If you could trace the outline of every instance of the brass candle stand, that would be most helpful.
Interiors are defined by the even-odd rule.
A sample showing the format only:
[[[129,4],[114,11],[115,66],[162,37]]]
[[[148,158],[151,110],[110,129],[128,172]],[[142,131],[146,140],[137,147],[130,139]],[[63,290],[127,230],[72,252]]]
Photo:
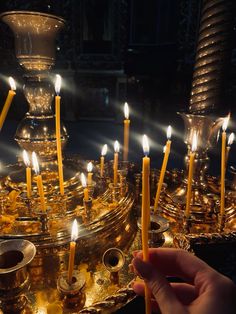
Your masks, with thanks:
[[[29,111],[17,129],[16,139],[20,146],[30,152],[35,151],[40,155],[46,205],[50,209],[42,213],[34,176],[32,187],[32,198],[26,198],[25,169],[21,160],[16,164],[8,167],[8,174],[2,177],[0,192],[0,221],[1,227],[0,240],[12,239],[16,249],[16,241],[24,242],[28,238],[37,248],[37,254],[29,266],[27,276],[22,284],[26,289],[25,281],[30,283],[29,289],[20,290],[20,298],[13,298],[14,302],[9,302],[9,291],[0,288],[1,305],[3,312],[19,309],[30,308],[31,313],[56,311],[63,313],[110,313],[118,309],[135,297],[130,285],[134,275],[128,272],[128,266],[132,258],[132,251],[141,249],[140,225],[141,175],[140,171],[132,162],[119,162],[119,183],[114,185],[112,181],[113,162],[106,162],[104,176],[100,177],[99,165],[94,162],[95,167],[92,184],[88,186],[89,200],[83,200],[83,188],[80,183],[79,176],[84,169],[84,165],[76,156],[64,158],[63,163],[65,174],[65,196],[59,193],[56,156],[55,117],[51,109],[54,92],[49,73],[55,62],[55,36],[64,25],[64,20],[55,16],[34,12],[4,12],[1,17],[11,28],[15,35],[16,55],[25,72],[25,83],[24,92],[29,105]],[[207,153],[221,125],[221,120],[214,121],[211,117],[191,114],[182,114],[186,128],[185,141],[189,148],[194,130],[198,133],[200,141],[196,155],[195,169],[197,174],[194,178],[193,189],[193,200],[190,217],[185,217],[184,213],[186,198],[186,172],[174,170],[166,173],[164,189],[162,191],[157,213],[152,213],[149,236],[149,246],[176,246],[191,250],[195,243],[217,243],[221,241],[235,241],[236,237],[235,193],[226,191],[226,213],[224,217],[219,216],[219,190],[218,179],[211,177],[206,174],[208,160]],[[72,285],[67,284],[68,256],[72,222],[75,217],[79,224],[79,232]],[[160,171],[152,170],[150,179],[151,187],[151,199],[154,199]],[[64,146],[68,136],[63,125],[61,131],[62,146]],[[3,241],[0,245],[0,262],[2,259],[1,247],[6,247]],[[12,284],[16,284],[17,280],[13,278]],[[43,43],[46,37],[48,45]],[[186,163],[188,169],[188,157]]]

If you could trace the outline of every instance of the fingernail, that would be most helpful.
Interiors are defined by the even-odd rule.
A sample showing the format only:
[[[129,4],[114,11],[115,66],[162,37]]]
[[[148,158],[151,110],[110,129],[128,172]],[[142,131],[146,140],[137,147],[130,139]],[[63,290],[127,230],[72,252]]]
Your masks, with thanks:
[[[145,262],[139,258],[134,258],[133,261],[133,265],[135,269],[141,278],[148,279],[151,277],[152,273],[152,267],[149,263]]]

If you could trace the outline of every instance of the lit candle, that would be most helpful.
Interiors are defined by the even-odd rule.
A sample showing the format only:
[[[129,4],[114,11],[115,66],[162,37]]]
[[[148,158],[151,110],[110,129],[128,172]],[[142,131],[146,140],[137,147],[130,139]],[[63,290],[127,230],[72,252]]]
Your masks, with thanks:
[[[61,85],[61,76],[57,74],[56,76],[55,89],[56,94],[55,99],[55,109],[56,129],[56,135],[57,153],[58,169],[59,181],[60,191],[61,195],[64,195],[64,183],[63,168],[62,157],[61,138],[61,132],[60,113],[60,103],[61,97],[59,96]]]
[[[105,160],[105,156],[107,153],[107,144],[105,144],[102,149],[101,153],[100,162],[100,176],[103,177],[104,173],[104,166]]]
[[[225,211],[225,174],[226,156],[226,131],[228,124],[230,116],[229,114],[224,120],[222,127],[222,142],[221,161],[221,195],[220,210],[221,218],[223,218]]]
[[[78,225],[76,219],[74,219],[72,226],[71,238],[70,245],[69,265],[68,268],[68,282],[70,286],[72,284],[72,280],[74,267],[75,251],[76,245],[76,241],[78,237]]]
[[[87,165],[87,170],[88,174],[87,181],[88,185],[92,185],[92,180],[93,172],[92,174],[93,166],[92,162],[89,162]]]
[[[41,207],[42,211],[46,212],[46,206],[45,202],[44,191],[42,179],[42,176],[41,176],[38,162],[37,157],[35,152],[32,153],[32,158],[33,168],[35,172],[36,176],[37,186],[40,199]]]
[[[234,132],[233,134],[232,132],[229,136],[227,145],[226,150],[226,167],[227,165],[228,159],[231,146],[234,140],[235,136]]]
[[[24,149],[23,151],[23,160],[25,164],[26,168],[26,176],[27,192],[27,197],[30,198],[32,194],[32,185],[31,174],[30,161],[27,153]]]
[[[7,97],[1,113],[0,118],[0,132],[2,128],[8,112],[14,96],[15,96],[16,85],[14,79],[11,77],[9,77],[9,82],[11,89],[9,90],[8,95]]]
[[[81,182],[82,186],[84,189],[84,200],[87,201],[89,200],[89,195],[87,185],[86,178],[84,174],[85,173],[81,173]]]
[[[150,167],[150,158],[148,157],[149,151],[149,146],[148,139],[146,135],[143,135],[143,149],[145,157],[143,157],[142,166],[142,221],[142,242],[143,258],[144,262],[149,260],[148,251],[148,235],[150,220],[150,189],[149,185]],[[145,309],[146,314],[152,313],[151,312],[151,303],[150,292],[148,288],[146,282],[145,285]]]
[[[195,132],[194,131],[193,136],[192,147],[190,152],[189,159],[189,169],[187,186],[186,203],[185,214],[186,218],[189,218],[190,212],[190,206],[192,194],[192,183],[194,168],[194,166],[195,152],[197,148],[197,133]]]
[[[159,200],[163,183],[167,165],[170,152],[171,144],[171,126],[168,126],[167,131],[167,141],[165,146],[163,150],[164,154],[163,162],[162,165],[159,180],[157,189],[156,194],[154,206],[154,210],[157,210],[159,202]]]
[[[124,107],[124,117],[125,115],[124,124],[124,139],[123,156],[123,160],[126,161],[128,160],[129,146],[129,129],[130,125],[129,114],[129,107],[127,102],[125,102]]]
[[[114,176],[113,180],[114,186],[116,186],[118,181],[118,156],[120,148],[119,142],[116,140],[114,144],[114,162],[113,166]]]

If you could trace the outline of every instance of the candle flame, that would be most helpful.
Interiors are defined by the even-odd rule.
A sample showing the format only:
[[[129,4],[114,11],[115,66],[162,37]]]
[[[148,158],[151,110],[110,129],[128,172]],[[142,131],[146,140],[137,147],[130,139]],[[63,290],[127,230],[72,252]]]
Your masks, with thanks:
[[[218,143],[220,135],[220,130],[218,130],[216,140],[217,144]]]
[[[163,153],[167,152],[166,151],[166,144],[163,148]]]
[[[172,129],[170,125],[169,125],[167,129],[167,138],[168,140],[171,139]]]
[[[11,90],[15,91],[16,90],[16,86],[15,81],[13,78],[14,77],[9,77],[9,79],[8,79],[11,89]]]
[[[57,95],[59,95],[61,87],[61,83],[62,79],[60,75],[58,74],[56,74],[55,90],[55,91]]]
[[[129,117],[129,107],[127,102],[125,102],[124,107],[124,113],[125,119],[127,119],[128,121]]]
[[[103,156],[105,156],[107,154],[107,150],[108,148],[107,144],[105,144],[102,149],[101,154]]]
[[[23,149],[23,160],[26,167],[29,167],[30,166],[30,162],[28,154],[25,149],[24,151]]]
[[[234,141],[235,135],[236,134],[232,133],[229,135],[228,142],[228,146],[232,145],[233,141]]]
[[[32,160],[33,168],[35,172],[36,175],[39,175],[40,171],[39,165],[36,153],[34,151],[32,154]]]
[[[87,172],[92,172],[93,168],[93,166],[92,162],[89,162],[87,165]]]
[[[195,131],[193,135],[192,148],[192,152],[195,152],[197,149],[197,140],[198,142],[197,132]]]
[[[222,128],[223,131],[227,131],[225,130],[227,129],[230,117],[230,114],[228,114],[228,116],[224,118]]]
[[[120,147],[120,145],[118,141],[116,140],[114,143],[114,149],[115,153],[119,153]]]
[[[72,225],[71,240],[73,242],[75,242],[77,240],[79,231],[78,228],[78,224],[76,219],[75,218]]]
[[[147,156],[149,153],[149,144],[148,139],[146,135],[143,135],[143,142],[142,140],[143,147],[143,151],[145,156]]]
[[[84,187],[82,188],[86,188],[87,187],[87,183],[86,178],[84,174],[85,173],[81,173],[81,178],[80,176],[82,186]]]

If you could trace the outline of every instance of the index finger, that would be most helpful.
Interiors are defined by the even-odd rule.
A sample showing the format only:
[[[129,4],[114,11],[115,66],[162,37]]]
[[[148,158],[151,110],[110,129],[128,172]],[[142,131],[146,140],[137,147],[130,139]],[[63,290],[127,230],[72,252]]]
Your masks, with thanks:
[[[201,260],[195,256],[191,254],[186,251],[180,249],[162,248],[150,248],[149,251],[149,262],[155,266],[161,272],[166,276],[173,276],[181,278],[189,282],[193,283],[196,276],[199,272],[208,271],[215,271],[211,267]],[[139,251],[136,256],[142,258],[142,251]]]

